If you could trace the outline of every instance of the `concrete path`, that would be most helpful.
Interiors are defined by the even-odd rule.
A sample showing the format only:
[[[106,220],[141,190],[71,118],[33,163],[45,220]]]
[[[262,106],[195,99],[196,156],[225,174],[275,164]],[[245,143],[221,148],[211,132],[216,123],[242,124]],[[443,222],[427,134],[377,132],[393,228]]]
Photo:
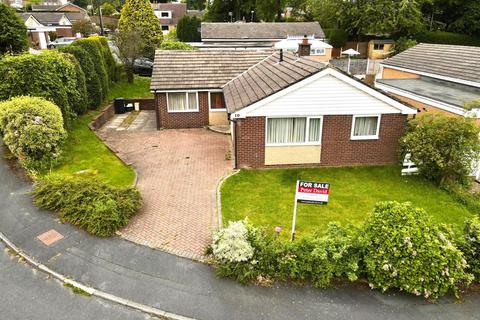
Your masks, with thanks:
[[[14,243],[36,259],[56,271],[100,290],[153,307],[185,316],[204,320],[243,319],[273,319],[280,320],[303,319],[353,319],[357,320],[412,319],[477,319],[480,311],[480,293],[465,295],[460,302],[446,297],[435,304],[426,302],[421,298],[400,294],[384,294],[358,286],[324,290],[308,288],[298,288],[280,285],[269,288],[242,286],[233,281],[217,278],[209,266],[152,249],[117,238],[101,239],[90,236],[72,226],[59,224],[52,213],[34,208],[29,194],[30,184],[12,172],[5,160],[0,156],[0,231]],[[35,237],[51,229],[57,230],[65,237],[51,246],[46,246]],[[26,285],[19,280],[18,286]],[[0,286],[0,291],[7,290]]]

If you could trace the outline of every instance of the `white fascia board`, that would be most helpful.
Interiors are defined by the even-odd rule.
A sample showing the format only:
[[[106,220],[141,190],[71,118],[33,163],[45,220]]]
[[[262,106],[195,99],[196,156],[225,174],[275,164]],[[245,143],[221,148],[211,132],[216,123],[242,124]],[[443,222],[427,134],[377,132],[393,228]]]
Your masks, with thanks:
[[[386,95],[375,90],[331,68],[327,68],[325,69],[278,92],[232,114],[231,119],[247,117],[249,113],[277,99],[294,91],[319,79],[327,75],[330,75],[353,86],[354,87],[374,97],[399,110],[403,114],[408,114],[413,115],[417,113],[417,111],[391,98]]]
[[[393,66],[386,64],[381,63],[379,64],[385,68],[389,68],[393,69],[410,73],[412,73],[442,80],[458,83],[470,86],[479,87],[480,89],[480,82],[477,82],[466,80],[435,74],[410,69],[401,67]]]
[[[419,102],[424,103],[443,110],[462,116],[465,116],[466,111],[463,108],[449,104],[445,103],[425,97],[406,91],[383,84],[376,83],[376,87],[385,91],[405,97]]]

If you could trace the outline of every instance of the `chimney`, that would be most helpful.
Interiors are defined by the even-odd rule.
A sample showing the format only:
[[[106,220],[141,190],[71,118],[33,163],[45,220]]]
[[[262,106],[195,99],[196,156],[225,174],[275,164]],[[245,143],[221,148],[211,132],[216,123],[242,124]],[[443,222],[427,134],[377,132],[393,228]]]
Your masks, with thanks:
[[[308,40],[307,35],[304,35],[304,38],[303,38],[301,43],[299,43],[298,55],[301,56],[309,56],[310,54],[311,45]]]
[[[279,62],[282,62],[283,60],[283,49],[280,49],[279,58]]]

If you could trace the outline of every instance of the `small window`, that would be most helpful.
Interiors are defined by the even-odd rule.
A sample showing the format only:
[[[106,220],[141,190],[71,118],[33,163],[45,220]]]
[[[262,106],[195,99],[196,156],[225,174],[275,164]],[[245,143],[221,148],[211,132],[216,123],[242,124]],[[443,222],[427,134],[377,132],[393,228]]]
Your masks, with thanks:
[[[191,112],[198,111],[197,92],[187,92],[189,93],[181,92],[169,92],[167,98],[168,112]]]
[[[383,51],[384,49],[384,44],[374,44],[374,50],[379,51]]]
[[[325,55],[325,49],[323,48],[318,48],[314,49],[311,49],[311,55]]]
[[[379,124],[380,120],[380,116],[353,116],[352,132],[351,139],[355,139],[359,140],[364,139],[378,139]]]
[[[162,13],[161,11],[161,17],[164,18],[168,18],[170,15],[171,14],[167,11],[163,11]]]
[[[322,123],[322,119],[320,118],[310,118],[309,121],[309,142],[320,142],[321,136]]]
[[[169,31],[169,26],[167,25],[162,25],[161,27],[162,31]]]
[[[224,97],[222,92],[210,92],[210,109],[217,110],[225,110],[226,107]]]

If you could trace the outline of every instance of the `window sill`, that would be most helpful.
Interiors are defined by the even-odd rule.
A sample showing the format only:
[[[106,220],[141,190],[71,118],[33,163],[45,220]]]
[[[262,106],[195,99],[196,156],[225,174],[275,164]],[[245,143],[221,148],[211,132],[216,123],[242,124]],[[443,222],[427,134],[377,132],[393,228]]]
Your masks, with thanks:
[[[168,113],[192,113],[199,112],[199,110],[167,110]]]
[[[377,140],[380,138],[377,136],[353,136],[349,139],[352,140]]]
[[[319,142],[307,142],[305,143],[286,143],[268,144],[268,143],[264,146],[269,147],[279,147],[298,146],[321,146],[321,143]]]
[[[225,112],[228,110],[225,108],[221,109],[209,109],[209,112]]]

